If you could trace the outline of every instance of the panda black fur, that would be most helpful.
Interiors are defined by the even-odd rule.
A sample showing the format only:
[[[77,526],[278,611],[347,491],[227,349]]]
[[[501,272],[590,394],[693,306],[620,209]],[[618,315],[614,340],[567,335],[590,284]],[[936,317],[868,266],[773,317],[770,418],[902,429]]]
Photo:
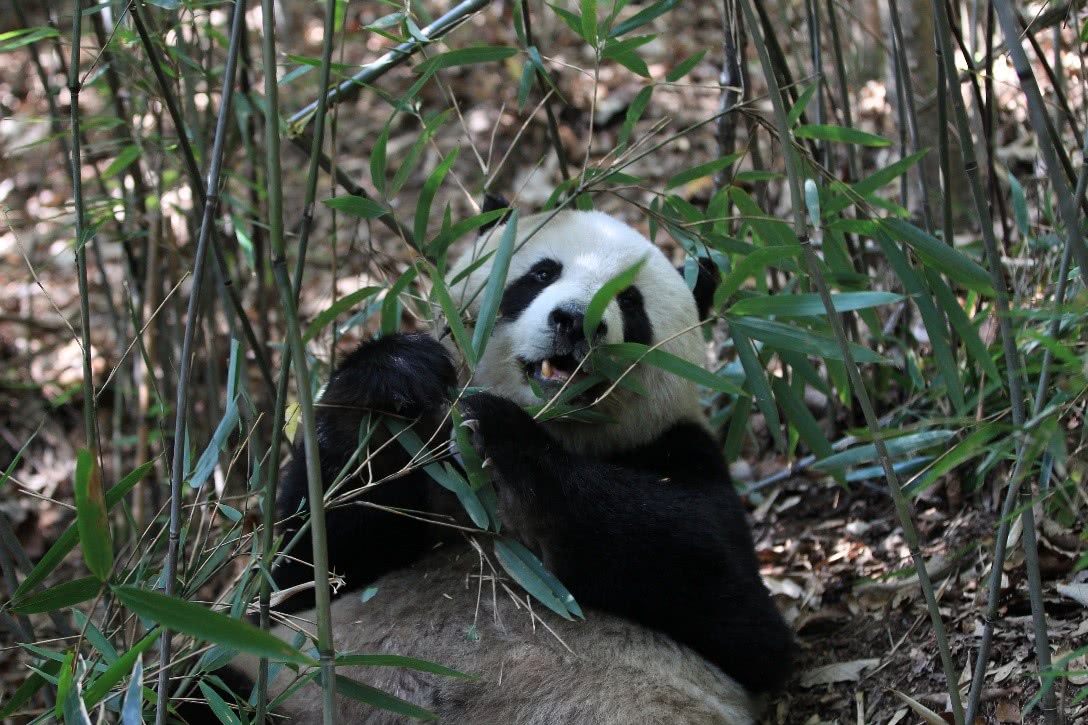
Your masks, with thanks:
[[[581,322],[587,303],[604,282],[645,258],[634,284],[608,305],[593,343],[644,342],[700,365],[704,357],[696,298],[663,253],[630,227],[602,213],[567,211],[522,219],[494,332],[471,380],[459,380],[456,358],[432,336],[397,334],[366,342],[341,362],[326,387],[316,416],[322,469],[326,485],[352,465],[341,492],[379,481],[327,513],[331,567],[353,589],[376,583],[377,595],[367,604],[350,595],[334,601],[336,651],[396,653],[424,657],[481,675],[469,682],[394,669],[364,668],[341,672],[435,711],[448,723],[515,723],[752,722],[760,697],[782,686],[791,669],[794,640],[762,583],[743,508],[691,382],[646,364],[631,373],[648,397],[619,387],[595,407],[615,423],[537,422],[520,407],[540,403],[527,378],[549,393],[561,385],[588,350]],[[588,610],[585,623],[542,618],[571,651],[540,629],[503,593],[480,581],[481,559],[466,546],[450,542],[433,553],[445,530],[390,511],[455,511],[458,503],[420,468],[402,474],[410,456],[380,426],[378,412],[415,420],[420,438],[444,440],[443,422],[459,383],[486,389],[459,402],[481,460],[489,460],[504,531],[532,549]],[[279,505],[289,533],[297,529],[306,494],[305,468],[300,449],[284,474]],[[275,569],[280,589],[311,581],[309,536],[302,536],[291,561]],[[492,272],[490,259],[450,289],[474,319],[479,310],[480,290]],[[340,697],[341,717],[350,722],[397,722],[397,718]],[[497,246],[502,228],[490,231],[448,274],[451,280]],[[318,716],[320,700],[304,691],[289,699],[284,711],[303,720]],[[312,606],[312,595],[288,599],[285,611]],[[373,456],[355,453],[363,438]],[[465,638],[471,624],[480,638]]]

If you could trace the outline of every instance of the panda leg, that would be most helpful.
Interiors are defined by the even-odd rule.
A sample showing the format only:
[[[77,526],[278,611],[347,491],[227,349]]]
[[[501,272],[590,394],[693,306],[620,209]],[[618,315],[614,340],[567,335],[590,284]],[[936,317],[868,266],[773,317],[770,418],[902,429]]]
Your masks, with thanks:
[[[387,571],[410,564],[425,550],[434,527],[390,510],[395,509],[418,511],[430,509],[433,485],[422,470],[401,473],[411,458],[405,448],[391,439],[382,414],[397,417],[403,424],[410,424],[421,440],[427,441],[440,425],[457,375],[444,347],[431,336],[396,334],[363,343],[342,361],[331,377],[315,412],[323,486],[327,490],[337,481],[336,493],[325,514],[331,572],[344,578],[348,589],[359,589]],[[280,590],[313,581],[311,543],[307,530],[299,533],[308,513],[308,489],[303,445],[300,440],[281,480],[277,506],[286,543],[296,539],[295,545],[273,568],[273,576]],[[313,606],[313,591],[304,591],[288,599],[278,608],[287,613]],[[381,482],[362,493],[351,494],[375,482]]]
[[[504,528],[540,554],[546,566],[564,583],[580,603],[626,617],[663,632],[696,650],[754,693],[778,688],[790,673],[794,648],[793,635],[775,608],[761,579],[744,509],[729,480],[727,467],[712,437],[696,424],[679,424],[654,442],[605,462],[568,452],[540,425],[511,401],[485,393],[465,400],[465,415],[475,420],[474,446],[491,464]]]

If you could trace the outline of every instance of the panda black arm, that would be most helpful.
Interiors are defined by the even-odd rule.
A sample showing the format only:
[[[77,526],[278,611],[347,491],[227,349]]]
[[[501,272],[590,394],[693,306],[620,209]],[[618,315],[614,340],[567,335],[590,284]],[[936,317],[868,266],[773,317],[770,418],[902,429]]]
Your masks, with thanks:
[[[382,412],[418,421],[416,430],[425,441],[437,426],[448,403],[450,389],[456,385],[456,373],[450,357],[438,341],[426,334],[394,334],[363,343],[339,363],[318,403],[315,414],[324,489],[330,487],[353,457],[368,429],[373,429],[367,444],[373,451],[389,438],[381,419]],[[412,563],[427,546],[429,529],[418,521],[369,506],[347,504],[325,511],[331,571],[344,576],[349,589],[358,589],[387,571]],[[308,483],[301,440],[283,474],[277,505],[288,542],[305,520]],[[364,501],[390,508],[425,510],[431,485],[426,472],[415,470],[380,484],[366,493]],[[361,470],[347,477],[340,491],[345,493],[395,475],[408,462],[408,454],[397,444],[388,445],[362,467],[366,452],[361,452],[353,464]],[[303,534],[286,559],[282,559],[272,572],[279,589],[313,581],[310,536]],[[280,609],[291,613],[313,605],[312,590],[289,598]]]
[[[508,530],[541,555],[544,561],[581,603],[627,617],[661,631],[692,647],[754,693],[780,688],[790,673],[794,644],[792,634],[774,606],[762,582],[742,504],[733,489],[727,469],[712,437],[697,424],[680,423],[653,442],[607,462],[567,452],[543,427],[508,400],[481,393],[465,401],[466,413],[478,421],[474,442],[481,454],[492,461],[503,521]]]

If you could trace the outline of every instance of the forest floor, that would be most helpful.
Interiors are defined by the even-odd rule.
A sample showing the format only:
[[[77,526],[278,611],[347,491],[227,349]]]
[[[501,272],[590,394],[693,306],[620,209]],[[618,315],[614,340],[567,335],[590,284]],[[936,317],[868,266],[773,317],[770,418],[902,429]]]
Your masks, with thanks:
[[[897,691],[950,719],[947,690],[930,621],[889,496],[881,488],[857,483],[845,488],[825,478],[796,476],[749,496],[763,575],[798,636],[802,652],[797,674],[766,716],[770,723],[913,723],[921,720]],[[69,324],[78,325],[79,303],[71,257],[69,182],[59,149],[45,140],[49,133],[42,91],[21,54],[0,55],[0,202],[5,218],[0,233],[0,470],[36,434],[0,503],[30,558],[39,557],[71,522],[71,478],[82,429],[76,385],[81,378],[79,348]],[[516,109],[517,68],[472,67],[443,75],[449,94],[458,99],[464,123],[448,125],[434,137],[438,150],[467,144],[454,167],[454,176],[474,193],[444,193],[434,205],[436,217],[448,202],[455,220],[471,214],[485,165],[494,190],[516,197],[526,209],[542,205],[558,179],[541,114],[525,127]],[[974,661],[996,521],[996,496],[961,496],[949,480],[918,500],[916,516],[958,667]],[[686,33],[665,33],[641,50],[655,76],[700,49],[709,51],[684,83],[659,87],[639,131],[663,120],[668,133],[715,115],[719,102],[720,23],[716,3],[691,3],[684,9]],[[984,722],[1021,723],[1023,709],[1037,692],[1029,606],[1018,547],[1011,547],[985,691]],[[317,245],[303,291],[301,317],[308,320],[331,301],[401,266],[409,253],[378,228],[364,229],[341,216],[337,231],[341,251]],[[569,108],[559,115],[567,154],[580,166],[592,135],[594,160],[614,146],[626,110],[643,83],[635,76],[609,68],[599,79],[594,125],[588,121],[593,78],[573,71],[559,76]],[[1055,583],[1067,580],[1084,548],[1076,533],[1051,526],[1041,532],[1044,594],[1054,652],[1067,652],[1088,642],[1088,583],[1059,594]],[[341,117],[337,133],[339,164],[352,178],[367,179],[368,153],[388,117],[388,105],[366,92]],[[628,170],[659,189],[673,174],[719,156],[712,123],[671,143]],[[894,117],[881,81],[869,79],[858,88],[857,127],[893,137]],[[320,20],[315,3],[289,3],[287,52],[317,56]],[[551,15],[538,20],[537,33],[557,67],[587,64]],[[26,677],[26,661],[7,640],[0,649],[0,700]],[[480,43],[515,45],[511,23],[478,16],[464,32]],[[288,180],[287,217],[294,220],[301,210],[302,156],[290,147],[283,152]],[[118,361],[118,346],[106,324],[95,328],[96,374],[101,382]],[[598,208],[617,213],[646,229],[630,200],[645,205],[652,196],[634,188],[628,194],[596,200]],[[750,453],[749,482],[783,471],[788,463],[758,444]],[[1088,679],[1076,675],[1058,686],[1067,722],[1088,722],[1088,703],[1069,705],[1069,699]],[[442,156],[430,148],[401,196],[412,197]],[[412,143],[419,128],[403,123],[392,130],[388,144],[391,158]],[[375,57],[379,45],[349,42],[343,63],[360,63]],[[677,190],[693,204],[705,204],[713,188],[706,178]],[[405,88],[412,72],[401,68],[381,81],[386,89]],[[92,278],[93,315],[105,316],[104,289]],[[107,277],[121,278],[118,251],[107,247]],[[866,168],[881,168],[897,151],[870,152]],[[446,106],[433,86],[421,99],[435,109]],[[333,234],[326,215],[318,214],[317,240]],[[288,89],[300,103],[312,82]],[[79,560],[72,557],[67,573],[78,577]],[[970,669],[960,672],[960,683],[969,683]],[[1007,138],[1016,143],[1021,131],[1013,128]],[[178,246],[189,243],[180,229]],[[112,414],[103,400],[103,420]],[[507,150],[511,157],[495,171]]]

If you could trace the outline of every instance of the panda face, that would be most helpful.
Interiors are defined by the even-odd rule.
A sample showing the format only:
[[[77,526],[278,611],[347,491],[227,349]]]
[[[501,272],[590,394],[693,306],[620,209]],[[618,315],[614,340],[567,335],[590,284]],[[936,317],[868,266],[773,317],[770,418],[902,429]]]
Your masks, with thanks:
[[[549,395],[578,380],[587,368],[585,360],[592,345],[629,342],[653,345],[701,366],[704,356],[695,301],[683,279],[661,251],[638,232],[604,213],[564,211],[537,215],[521,220],[495,328],[471,382],[526,406],[541,403],[533,386]],[[630,376],[651,394],[644,397],[618,386],[596,408],[617,422],[611,425],[588,425],[559,420],[550,428],[574,449],[601,454],[651,440],[681,418],[702,420],[694,386],[688,381],[648,366],[638,365]],[[641,261],[642,265],[634,282],[608,304],[592,342],[584,338],[583,317],[593,296],[607,281]],[[487,262],[454,288],[455,298],[470,299],[469,314],[479,314],[480,290],[493,271]],[[493,230],[451,270],[451,278],[479,258],[495,249],[502,234],[501,228]],[[590,402],[604,390],[595,389],[586,395]]]

